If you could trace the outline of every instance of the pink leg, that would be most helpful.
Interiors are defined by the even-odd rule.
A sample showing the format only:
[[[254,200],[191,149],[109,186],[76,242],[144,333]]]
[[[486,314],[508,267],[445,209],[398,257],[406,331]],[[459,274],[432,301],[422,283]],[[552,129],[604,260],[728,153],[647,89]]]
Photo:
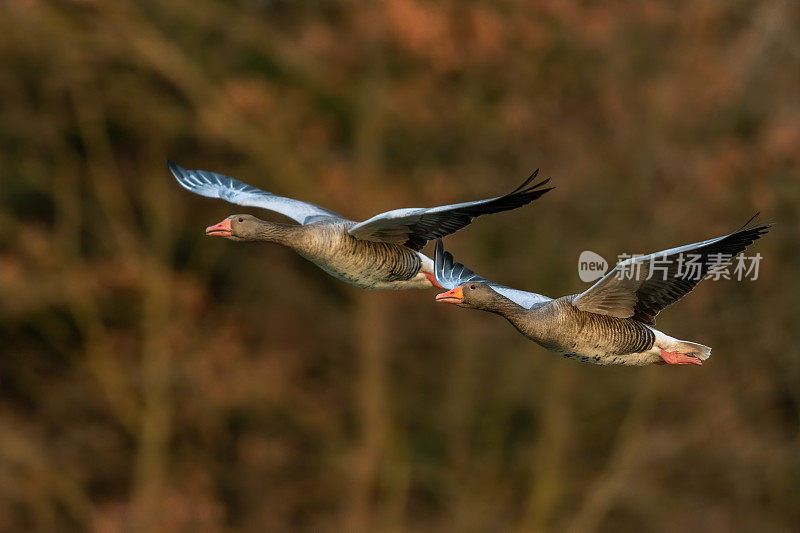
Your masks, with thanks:
[[[677,352],[669,352],[660,347],[659,348],[661,357],[666,364],[691,364],[702,365],[702,361],[696,357]]]
[[[443,287],[436,281],[435,276],[433,273],[423,271],[424,276],[430,281],[433,286],[438,288],[441,289],[446,289]]]

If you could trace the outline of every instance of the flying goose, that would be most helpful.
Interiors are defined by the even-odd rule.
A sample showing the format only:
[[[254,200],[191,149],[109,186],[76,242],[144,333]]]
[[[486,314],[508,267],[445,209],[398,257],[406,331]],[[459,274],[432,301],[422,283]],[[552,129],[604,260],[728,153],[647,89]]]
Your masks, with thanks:
[[[748,227],[752,219],[742,229],[721,237],[632,258],[622,262],[583,293],[552,299],[542,295],[508,288],[480,277],[460,263],[454,263],[452,255],[444,250],[441,239],[437,239],[435,251],[435,279],[442,287],[450,290],[436,296],[436,301],[487,311],[503,316],[524,335],[547,349],[584,362],[605,365],[644,365],[654,363],[701,365],[710,355],[711,348],[697,343],[679,340],[655,329],[655,318],[662,309],[683,297],[713,268],[722,267],[767,231],[770,225]],[[690,262],[698,266],[696,270],[688,268]]]
[[[264,221],[246,214],[232,215],[206,229],[206,233],[236,241],[260,241],[276,243],[288,247],[337,278],[363,288],[378,289],[420,289],[438,286],[433,273],[433,260],[418,251],[430,240],[448,235],[470,224],[475,217],[518,208],[540,197],[553,188],[542,188],[550,179],[531,184],[538,174],[538,169],[514,191],[506,195],[488,199],[430,208],[405,208],[382,213],[362,222],[351,221],[332,211],[309,203],[269,193],[224,175],[202,170],[188,170],[167,159],[168,167],[181,186],[193,193],[212,198],[219,198],[238,205],[262,208],[280,213],[296,221],[299,225]]]

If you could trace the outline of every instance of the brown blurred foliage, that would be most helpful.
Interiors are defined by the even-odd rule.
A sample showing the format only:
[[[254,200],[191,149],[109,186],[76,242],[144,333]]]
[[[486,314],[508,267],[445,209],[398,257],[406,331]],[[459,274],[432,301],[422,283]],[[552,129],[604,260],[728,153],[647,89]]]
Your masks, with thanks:
[[[794,1],[644,0],[633,2],[388,0],[384,2],[18,0],[0,5],[0,531],[737,531],[791,531],[800,525],[800,357],[798,288],[800,212],[800,4]],[[358,220],[390,208],[467,200],[509,190],[537,166],[559,187],[530,208],[483,218],[447,241],[457,258],[494,280],[554,296],[584,290],[576,274],[577,255],[588,248],[612,259],[620,252],[649,252],[714,236],[739,226],[757,209],[779,224],[753,248],[765,256],[758,281],[706,283],[660,318],[661,330],[714,347],[714,357],[702,368],[600,368],[560,360],[528,341],[497,317],[433,304],[433,292],[365,292],[340,283],[285,249],[205,238],[202,229],[234,212],[258,212],[198,197],[180,189],[164,167],[168,156],[185,166],[227,173],[267,190],[319,203]]]

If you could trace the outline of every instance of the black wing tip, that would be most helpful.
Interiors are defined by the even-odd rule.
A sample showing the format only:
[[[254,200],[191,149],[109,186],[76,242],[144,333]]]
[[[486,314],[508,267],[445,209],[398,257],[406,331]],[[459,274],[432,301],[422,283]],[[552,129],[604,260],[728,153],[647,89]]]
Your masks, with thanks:
[[[504,199],[515,198],[521,198],[530,201],[537,199],[557,187],[540,188],[542,187],[550,182],[550,177],[529,187],[516,191],[505,196]]]
[[[529,184],[538,176],[539,170],[538,167],[521,185],[511,192],[495,200],[507,200],[512,199],[522,201],[516,206],[519,207],[539,198],[557,187],[549,187],[545,189],[540,188],[552,181],[550,177],[529,186]]]
[[[551,187],[543,189],[539,188],[550,181],[549,178],[530,187],[513,192],[503,196],[480,202],[473,206],[464,210],[464,212],[473,218],[483,215],[513,210],[526,205],[539,198],[556,187]]]
[[[746,231],[754,229],[767,229],[777,224],[775,220],[770,220],[761,223],[757,226],[752,225],[755,220],[760,216],[761,212],[757,212],[749,218],[735,233]]]
[[[761,223],[757,225],[753,225],[754,221],[760,216],[760,212],[757,212],[752,216],[737,230],[732,235],[746,235],[754,240],[767,233],[772,226],[776,224],[774,220]]]
[[[538,175],[540,169],[538,168],[532,172],[520,185],[507,195],[512,195],[520,191],[528,186]]]
[[[749,218],[739,229],[739,230],[743,230],[749,226],[760,214],[760,212],[757,212]]]
[[[549,182],[552,179],[549,177],[537,183],[530,185],[535,179],[538,176],[540,169],[537,168],[524,182],[512,191],[503,196],[507,197],[527,193],[533,190],[541,187]]]
[[[539,188],[549,182],[549,178],[545,180],[525,189],[512,194],[507,195],[501,199],[507,201],[512,201],[516,207],[520,207],[526,205],[534,200],[538,199],[557,187]]]
[[[537,188],[549,182],[549,177],[548,179],[530,188],[523,192],[523,194],[531,196],[531,199],[536,199],[553,190],[556,188],[555,186],[542,189]]]
[[[540,187],[548,183],[552,179],[549,177],[533,185],[529,185],[539,176],[540,169],[537,168],[516,188],[510,192],[505,195],[508,196]]]
[[[738,249],[737,253],[742,251],[764,235],[767,234],[773,223],[768,223],[755,226],[744,227],[726,236],[722,242],[724,242],[733,247]],[[755,216],[747,223],[750,224]]]
[[[186,169],[177,164],[173,159],[167,158],[166,163],[168,168],[175,177],[177,179],[180,181],[188,172]]]
[[[772,225],[763,225],[751,229],[748,233],[749,233],[748,237],[751,239],[751,243],[756,240],[767,234]]]

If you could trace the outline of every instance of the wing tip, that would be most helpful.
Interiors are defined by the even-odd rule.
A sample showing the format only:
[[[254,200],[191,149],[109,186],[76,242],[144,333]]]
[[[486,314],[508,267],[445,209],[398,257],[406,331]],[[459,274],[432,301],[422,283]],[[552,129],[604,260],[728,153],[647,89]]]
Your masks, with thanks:
[[[508,195],[502,198],[505,200],[511,199],[518,203],[517,207],[520,207],[540,198],[549,192],[555,189],[557,187],[540,188],[549,182],[550,178],[546,179],[532,186]]]
[[[185,172],[185,169],[179,165],[172,159],[171,158],[167,158],[166,160],[166,164],[168,168],[173,174],[177,173],[181,173]]]
[[[506,195],[503,199],[516,198],[524,201],[524,205],[543,196],[557,187],[554,186],[545,188],[541,188],[546,185],[552,180],[549,177],[528,187],[520,187],[513,192]]]
[[[748,219],[738,230],[742,230],[746,228],[760,215],[760,211],[758,211]]]
[[[749,220],[731,235],[747,235],[748,238],[752,239],[751,242],[758,239],[769,231],[776,222],[772,220],[756,225],[753,223],[760,214],[760,212],[756,212]]]
[[[504,195],[507,197],[509,196],[525,194],[537,189],[550,182],[551,178],[549,177],[539,182],[529,186],[529,184],[536,179],[540,171],[538,167],[524,182],[512,191]],[[555,187],[551,187],[548,191]]]
[[[736,232],[755,230],[763,230],[765,231],[778,223],[773,219],[769,220],[758,225],[753,224],[755,220],[761,215],[760,210],[750,217]]]
[[[507,195],[515,194],[526,187],[537,177],[540,170],[541,169],[537,168],[529,176],[529,177],[524,180],[522,184],[521,184],[516,188]]]
[[[179,165],[173,160],[170,158],[166,158],[166,163],[169,170],[180,185],[187,190],[192,191],[192,187],[191,187],[189,182],[187,181],[189,177],[189,171]]]

